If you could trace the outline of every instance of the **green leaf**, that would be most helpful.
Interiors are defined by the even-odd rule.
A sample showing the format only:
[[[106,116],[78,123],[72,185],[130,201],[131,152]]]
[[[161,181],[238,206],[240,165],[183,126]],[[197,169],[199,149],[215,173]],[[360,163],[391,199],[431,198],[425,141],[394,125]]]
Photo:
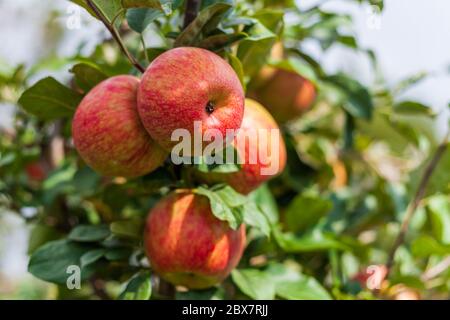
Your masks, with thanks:
[[[246,201],[245,197],[239,194],[230,187],[226,186],[219,189],[212,190],[201,187],[195,189],[195,193],[205,196],[210,200],[211,209],[214,215],[219,219],[228,222],[231,228],[235,230],[239,228],[243,220],[242,212],[238,208],[244,205]]]
[[[69,239],[73,241],[84,242],[95,242],[100,241],[106,239],[110,235],[110,231],[107,225],[79,225],[72,230],[68,236],[68,240]]]
[[[193,161],[195,169],[200,172],[207,173],[227,173],[238,172],[241,168],[239,161],[239,155],[236,149],[233,146],[229,145],[220,152],[223,154],[217,154],[213,156],[204,155],[198,159],[193,159],[199,161]],[[232,155],[233,162],[227,162],[227,156],[228,154]]]
[[[445,245],[440,243],[431,237],[426,235],[422,235],[411,243],[411,250],[414,256],[421,257],[428,257],[431,255],[445,256],[450,254],[450,245]]]
[[[129,9],[126,14],[126,18],[131,29],[139,33],[141,33],[154,21],[158,18],[164,15],[162,11],[157,9],[145,8],[135,8],[133,9]]]
[[[174,47],[189,46],[195,44],[201,35],[202,33],[206,33],[216,27],[220,20],[220,18],[227,10],[231,8],[230,4],[222,3],[216,3],[202,10],[195,19],[195,20],[188,25],[175,40]]]
[[[23,93],[18,102],[24,109],[26,111],[43,120],[50,120],[73,115],[74,112],[80,102],[81,102],[82,96],[76,92],[66,87],[50,76],[39,81]]]
[[[264,214],[268,219],[271,224],[277,223],[279,219],[279,214],[277,205],[274,197],[267,184],[264,184],[249,194],[249,198],[256,203],[257,206],[262,210]]]
[[[265,236],[269,236],[271,230],[270,223],[264,212],[260,208],[256,203],[249,201],[244,205],[243,209],[243,213],[244,221],[246,225],[254,227],[260,230]]]
[[[119,13],[123,8],[121,1],[122,0],[92,0],[107,19],[110,22],[114,21],[113,20]],[[119,23],[119,21],[116,22]]]
[[[266,62],[277,36],[281,31],[283,27],[283,12],[276,10],[263,10],[262,12],[255,14],[252,20],[252,24],[245,27],[242,31],[249,35],[246,39],[240,42],[237,53],[237,56],[242,63],[246,76],[254,76]]]
[[[137,218],[128,220],[120,221],[116,221],[110,224],[110,229],[111,233],[119,237],[126,237],[130,238],[139,239],[142,237],[144,225],[144,220]]]
[[[231,276],[233,281],[238,287],[242,292],[251,298],[257,300],[269,300],[274,299],[275,293],[275,288],[274,284],[272,280],[265,272],[254,269],[236,269],[232,271]]]
[[[93,64],[83,63],[79,63],[72,67],[73,68],[69,71],[74,74],[76,83],[85,93],[89,91],[98,84],[104,80],[108,78],[108,77],[105,73],[101,71],[99,67]]]
[[[325,288],[323,288],[317,280],[312,277],[302,274],[295,270],[279,263],[274,263],[267,268],[266,273],[270,276],[271,282],[275,283],[276,295],[282,298],[292,300],[329,300],[331,297]]]
[[[105,255],[104,255],[107,260],[113,261],[124,260],[128,260],[128,259],[132,252],[132,249],[130,248],[111,248],[106,250]]]
[[[244,77],[244,71],[243,66],[241,62],[238,57],[232,54],[228,53],[227,54],[228,61],[229,63],[236,73],[240,81],[242,86],[243,86],[244,90],[246,89],[246,85]]]
[[[81,264],[80,260],[83,255],[93,248],[76,243],[70,242],[66,240],[59,240],[57,241],[50,242],[41,247],[32,254],[28,267],[28,271],[35,276],[43,280],[63,285],[65,284],[70,274],[66,273],[69,266],[81,266],[81,280],[84,280],[88,278],[92,275],[93,269],[84,268],[79,264]]]
[[[442,243],[446,244],[450,244],[450,197],[447,195],[442,195],[438,194],[427,199],[427,210],[429,214],[434,234],[438,240]]]
[[[158,0],[122,0],[122,6],[125,8],[146,8],[161,9],[161,2]]]
[[[232,34],[219,34],[210,36],[202,40],[198,43],[198,47],[210,50],[211,51],[220,51],[229,46],[247,37],[247,34],[240,32]]]
[[[420,115],[433,116],[434,114],[433,110],[429,107],[417,102],[413,101],[404,101],[394,105],[393,108],[394,112],[402,114],[413,115]]]
[[[102,248],[100,249],[96,249],[89,251],[82,255],[80,259],[81,267],[85,267],[96,262],[102,258],[103,257],[104,257],[106,250]]]
[[[221,300],[225,299],[225,293],[222,287],[217,287],[219,288],[213,288],[201,290],[191,290],[184,292],[177,291],[175,295],[175,299],[178,300]]]
[[[364,119],[369,121],[372,117],[373,109],[373,105],[369,91],[357,81],[348,77],[348,76],[341,74],[326,77],[324,80],[330,83],[336,87],[341,94],[341,103],[343,104],[343,108],[355,117]]]
[[[128,283],[124,291],[120,294],[119,299],[124,300],[149,300],[151,296],[152,290],[151,276],[149,272],[141,272],[134,276]]]
[[[303,193],[296,196],[291,202],[286,210],[286,227],[290,230],[295,232],[300,231],[304,231],[312,227],[324,216],[332,209],[332,203],[329,199],[324,199],[316,195],[305,193]]]
[[[301,236],[297,236],[292,233],[282,233],[279,229],[274,229],[274,236],[276,241],[283,251],[292,253],[322,251],[331,249],[344,250],[351,250],[348,246],[335,239],[330,235],[322,233],[318,230],[315,230],[311,233]]]

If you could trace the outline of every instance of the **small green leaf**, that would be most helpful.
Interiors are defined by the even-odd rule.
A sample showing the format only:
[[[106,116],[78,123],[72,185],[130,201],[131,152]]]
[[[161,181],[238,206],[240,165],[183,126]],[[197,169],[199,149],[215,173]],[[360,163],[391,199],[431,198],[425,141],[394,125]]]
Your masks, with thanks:
[[[50,76],[39,81],[23,93],[18,102],[24,109],[26,111],[43,120],[50,120],[73,115],[75,110],[81,101],[82,96],[76,92],[66,87]]]
[[[297,252],[307,252],[322,251],[331,249],[344,250],[351,250],[348,246],[335,239],[330,235],[324,234],[318,230],[314,230],[314,232],[301,236],[297,236],[292,233],[283,233],[275,227],[274,232],[274,237],[276,241],[283,251],[288,252],[296,253]]]
[[[227,54],[228,61],[229,63],[236,73],[245,91],[246,87],[245,78],[243,65],[242,64],[238,57],[232,54],[228,53]]]
[[[265,272],[254,269],[236,269],[232,271],[231,276],[233,281],[238,287],[242,292],[251,298],[257,300],[270,300],[274,299],[275,293],[275,287],[274,283],[270,277]]]
[[[199,161],[193,161],[195,169],[200,172],[209,173],[227,173],[238,172],[241,168],[239,161],[239,155],[236,149],[233,146],[229,145],[220,152],[222,154],[215,154],[214,156],[204,155],[197,160]],[[233,162],[227,162],[227,155],[232,155]]]
[[[85,268],[81,267],[81,263],[81,257],[92,249],[91,247],[65,240],[60,240],[56,241],[50,242],[41,247],[32,254],[28,267],[28,271],[35,276],[43,280],[63,285],[65,284],[70,274],[66,273],[69,266],[80,266],[81,270],[81,279],[84,280],[88,278],[92,275],[93,270]]]
[[[443,195],[439,194],[431,197],[427,199],[427,210],[430,215],[432,228],[435,235],[438,240],[442,243],[446,244],[450,244],[450,197],[447,195]]]
[[[271,228],[269,220],[264,213],[256,203],[249,201],[244,205],[243,210],[244,223],[249,226],[254,227],[258,229],[266,236],[270,235]]]
[[[159,0],[122,0],[122,4],[124,8],[146,8],[161,9],[161,4]]]
[[[240,32],[239,33],[229,34],[219,34],[210,36],[202,40],[198,43],[198,47],[207,49],[213,51],[220,51],[229,46],[247,37],[247,34]]]
[[[420,115],[433,116],[434,114],[433,110],[429,107],[417,102],[413,101],[404,101],[394,105],[393,108],[394,112],[402,114],[411,115]]]
[[[300,231],[304,231],[312,227],[324,216],[332,209],[332,203],[329,199],[324,199],[316,195],[303,193],[298,195],[292,200],[287,209],[285,214],[286,216],[286,227],[290,230],[295,232]]]
[[[136,239],[140,239],[141,238],[143,233],[144,223],[142,219],[141,219],[135,218],[137,219],[133,219],[121,221],[116,221],[112,223],[111,223],[110,227],[111,233],[119,237],[127,237]]]
[[[332,84],[340,91],[341,95],[341,102],[345,110],[355,117],[364,119],[369,121],[372,117],[373,109],[373,105],[369,91],[357,81],[348,77],[348,76],[341,74],[326,77],[324,80]]]
[[[264,213],[264,214],[268,219],[271,224],[277,223],[279,219],[279,213],[276,201],[274,197],[267,184],[264,184],[249,194],[249,198],[256,203],[256,204]]]
[[[416,239],[415,239],[411,245],[411,250],[414,256],[421,257],[428,257],[431,255],[445,256],[450,254],[450,244],[444,244],[440,243],[432,237],[425,235],[423,235]]]
[[[81,267],[85,267],[96,262],[101,259],[104,255],[106,251],[107,250],[100,248],[102,249],[97,249],[90,251],[89,251],[82,255],[80,259]]]
[[[105,73],[101,71],[99,67],[93,64],[79,63],[72,67],[73,68],[69,71],[74,74],[76,83],[81,89],[87,92],[104,80],[108,78],[108,77]]]
[[[205,196],[210,200],[211,209],[214,215],[220,220],[227,221],[231,228],[235,230],[239,228],[243,220],[242,213],[239,209],[245,202],[245,197],[239,194],[230,187],[226,186],[220,189],[212,190],[201,187],[195,189],[195,193]]]
[[[141,33],[154,21],[158,18],[164,15],[162,11],[157,9],[145,8],[135,8],[133,9],[129,9],[126,14],[126,18],[131,29],[139,33]]]
[[[84,242],[95,242],[100,241],[106,239],[110,235],[110,231],[107,225],[79,225],[72,230],[68,236],[68,240],[69,239],[73,241]]]
[[[220,20],[220,18],[227,10],[231,8],[231,4],[221,3],[216,3],[202,10],[198,15],[195,20],[188,25],[175,40],[174,47],[189,46],[195,44],[200,37],[203,32],[205,33],[209,30],[211,30],[216,27]]]
[[[149,300],[151,296],[152,291],[152,287],[151,276],[149,272],[141,272],[134,276],[128,283],[124,291],[120,294],[119,299],[124,300]]]
[[[124,260],[128,260],[128,259],[132,252],[131,248],[111,248],[106,250],[105,255],[104,255],[107,260],[113,261]]]
[[[331,297],[325,288],[323,288],[317,280],[311,277],[298,272],[298,271],[279,263],[273,263],[265,271],[275,285],[276,295],[282,298],[292,300],[329,300]]]

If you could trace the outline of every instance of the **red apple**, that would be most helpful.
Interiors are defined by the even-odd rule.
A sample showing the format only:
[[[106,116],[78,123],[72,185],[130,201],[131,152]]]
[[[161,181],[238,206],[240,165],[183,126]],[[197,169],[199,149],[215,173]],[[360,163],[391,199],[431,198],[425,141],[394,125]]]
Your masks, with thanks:
[[[237,191],[244,194],[247,194],[254,190],[264,182],[272,178],[282,172],[285,168],[287,157],[286,147],[280,131],[278,125],[270,114],[262,105],[255,101],[250,99],[246,99],[244,116],[241,128],[233,141],[233,145],[237,150],[238,155],[242,163],[240,171],[228,173],[199,173],[199,178],[208,183],[227,183]],[[252,129],[257,130],[267,130],[267,145],[262,144],[261,135],[256,138],[250,134]],[[269,130],[277,130],[279,134],[275,137],[279,141],[272,141]],[[266,147],[267,149],[267,159],[260,158],[260,149]],[[252,153],[257,154],[256,161],[251,162]],[[271,174],[267,174],[268,168],[273,168]],[[239,139],[247,143],[238,143]],[[250,148],[256,148],[253,152]]]
[[[73,120],[72,131],[75,146],[83,160],[96,171],[105,176],[112,176],[135,177],[143,175],[152,171],[161,165],[168,154],[154,142],[141,124],[137,110],[136,99],[139,81],[136,77],[125,75],[110,78],[102,82],[92,89],[83,99],[77,109]]]
[[[26,165],[25,169],[27,176],[29,180],[36,181],[40,182],[46,179],[47,175],[47,170],[45,169],[45,165],[41,162],[40,161],[36,161]]]
[[[251,95],[253,97],[262,104],[269,110],[276,120],[282,123],[296,118],[308,110],[312,105],[316,97],[316,88],[312,82],[302,77],[296,73],[281,69],[277,69],[274,75],[266,83],[255,90]]]
[[[210,287],[224,280],[238,263],[242,255],[246,240],[244,224],[237,230],[230,229],[228,223],[218,219],[212,214],[209,199],[203,196],[195,194],[189,190],[178,190],[159,201],[148,215],[144,236],[144,243],[146,252],[152,267],[162,278],[175,285],[180,285],[194,289],[198,289]]]
[[[244,92],[237,75],[228,63],[216,54],[204,49],[189,47],[180,47],[168,51],[162,54],[155,59],[144,73],[138,92],[138,110],[144,126],[152,137],[169,152],[178,141],[171,141],[172,132],[177,129],[187,129],[193,139],[195,131],[202,137],[207,129],[217,129],[225,138],[227,129],[237,129],[241,126],[244,108]],[[194,131],[194,121],[201,121],[201,126]]]

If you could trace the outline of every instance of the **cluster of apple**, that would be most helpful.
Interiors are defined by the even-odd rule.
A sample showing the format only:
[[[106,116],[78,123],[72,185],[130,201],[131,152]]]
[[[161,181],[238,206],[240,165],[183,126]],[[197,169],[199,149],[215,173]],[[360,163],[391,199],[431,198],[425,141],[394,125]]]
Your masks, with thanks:
[[[101,82],[86,95],[80,104],[73,119],[72,132],[75,146],[83,160],[91,167],[102,175],[132,178],[147,174],[162,165],[174,146],[171,136],[174,130],[182,128],[194,134],[194,130],[201,130],[200,134],[209,129],[219,130],[225,137],[227,129],[240,130],[238,135],[250,129],[273,129],[279,127],[268,111],[256,101],[245,98],[244,91],[237,75],[226,61],[212,52],[200,48],[182,47],[170,50],[157,57],[146,70],[141,79],[128,75],[116,76]],[[144,236],[144,245],[153,269],[163,278],[174,284],[195,288],[209,287],[223,280],[239,262],[244,249],[246,238],[244,224],[237,230],[231,229],[227,223],[216,218],[212,213],[208,198],[197,194],[187,188],[175,191],[161,199],[149,213]],[[239,171],[226,173],[199,173],[197,177],[202,183],[226,183],[242,194],[248,194],[262,183],[282,171],[286,163],[286,147],[280,135],[279,149],[272,152],[279,164],[277,172],[273,176],[261,175],[261,167],[268,163],[243,163]],[[233,141],[239,155],[245,159],[248,152],[245,147],[240,147]],[[194,129],[194,121],[202,121],[200,129]]]

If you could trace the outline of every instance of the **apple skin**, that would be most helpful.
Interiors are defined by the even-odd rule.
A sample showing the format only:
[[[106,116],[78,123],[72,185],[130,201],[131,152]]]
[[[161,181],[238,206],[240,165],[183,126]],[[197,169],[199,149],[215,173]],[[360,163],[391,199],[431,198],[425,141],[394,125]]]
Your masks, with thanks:
[[[179,190],[170,194],[158,202],[150,212],[147,220],[144,235],[144,247],[152,267],[163,279],[175,285],[181,285],[193,289],[201,289],[210,287],[224,280],[237,265],[242,255],[246,241],[245,228],[244,224],[237,230],[230,229],[228,223],[218,219],[212,214],[209,199],[203,196],[195,194],[189,190]]]
[[[138,92],[138,110],[143,124],[154,140],[169,152],[179,142],[171,141],[172,132],[176,129],[187,129],[194,138],[194,121],[203,121],[199,130],[202,137],[206,129],[218,129],[225,138],[227,129],[238,129],[241,125],[244,109],[244,92],[238,77],[230,65],[216,54],[204,49],[189,47],[179,47],[163,53],[154,60],[144,73]],[[214,107],[212,112],[207,111],[207,103],[212,103]]]
[[[132,76],[122,75],[110,78],[100,83],[89,92],[83,99],[77,109],[72,124],[72,132],[75,146],[81,157],[92,169],[105,176],[137,177],[149,173],[161,165],[168,154],[152,140],[140,122],[137,110],[136,98],[139,79]]]
[[[316,89],[314,85],[310,80],[306,79],[295,73],[281,69],[277,69],[273,76],[267,81],[253,92],[250,95],[265,106],[271,113],[278,122],[283,123],[298,117],[310,109],[316,97]]]
[[[198,173],[198,177],[203,181],[210,184],[219,183],[226,183],[240,193],[247,194],[259,187],[263,183],[274,177],[283,171],[286,165],[287,157],[287,153],[285,143],[280,131],[279,150],[270,157],[270,163],[264,164],[258,155],[257,163],[249,164],[250,154],[249,147],[250,143],[248,142],[243,146],[237,143],[240,135],[244,135],[250,129],[268,129],[279,129],[277,123],[266,109],[259,103],[251,99],[246,99],[244,116],[241,128],[233,142],[233,146],[237,148],[237,152],[240,159],[244,161],[239,171],[228,173]],[[274,156],[278,156],[279,170],[273,175],[262,175],[261,170],[265,167],[270,167],[274,160],[272,160]]]

